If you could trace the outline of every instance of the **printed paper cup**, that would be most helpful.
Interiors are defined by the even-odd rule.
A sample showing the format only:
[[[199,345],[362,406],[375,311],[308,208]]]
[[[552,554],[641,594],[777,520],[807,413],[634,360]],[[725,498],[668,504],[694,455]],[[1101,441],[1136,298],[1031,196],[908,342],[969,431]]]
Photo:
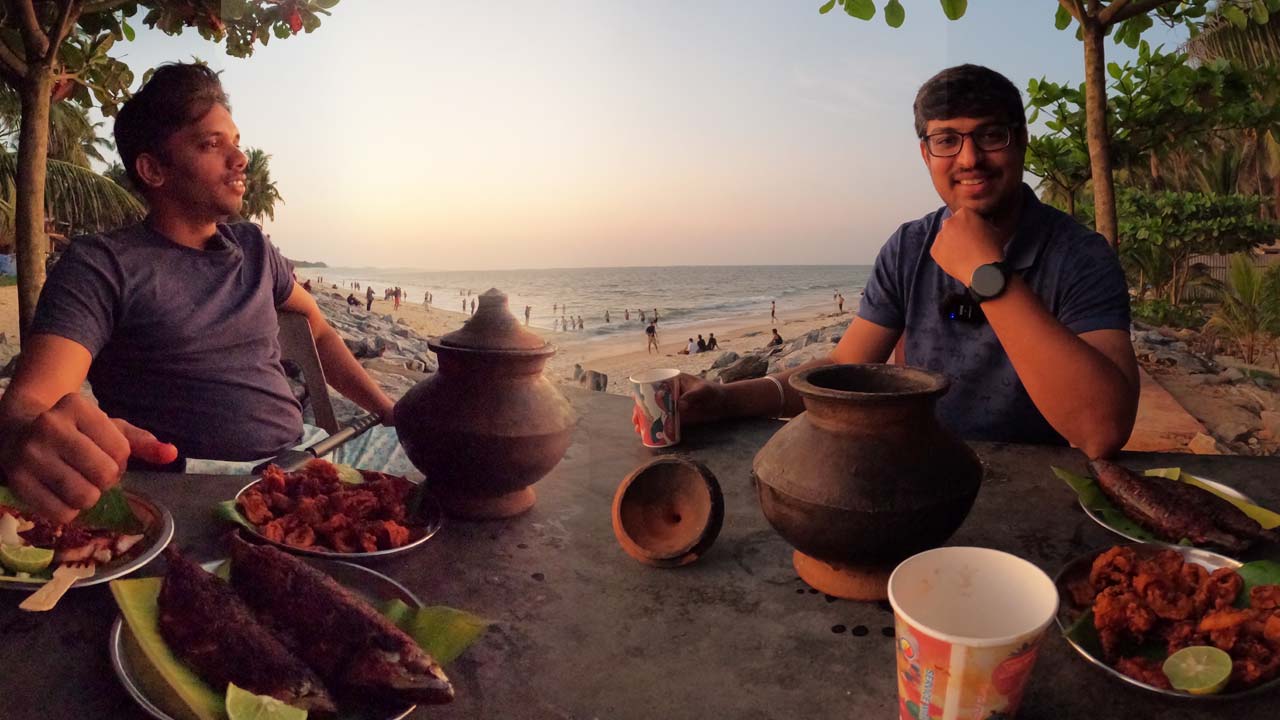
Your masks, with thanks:
[[[642,441],[645,446],[657,448],[672,446],[679,442],[678,397],[678,383],[679,369],[656,369],[639,373],[630,377],[637,409],[635,418],[639,426]]]
[[[986,720],[991,717],[1014,717],[1045,631],[1058,609],[1058,593],[1051,579],[1032,563],[1005,552],[975,547],[945,547],[920,553],[902,562],[889,577],[888,594],[895,616],[900,720]]]

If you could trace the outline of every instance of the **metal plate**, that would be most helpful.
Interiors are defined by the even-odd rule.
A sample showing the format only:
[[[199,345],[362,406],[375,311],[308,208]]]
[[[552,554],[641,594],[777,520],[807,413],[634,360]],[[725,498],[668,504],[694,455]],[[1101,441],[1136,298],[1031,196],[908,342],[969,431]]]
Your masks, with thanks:
[[[118,615],[109,633],[109,651],[112,665],[117,677],[130,695],[150,716],[159,720],[181,720],[187,713],[169,712],[176,699],[168,697],[172,692],[153,672],[124,621]],[[366,601],[380,604],[397,598],[413,608],[422,608],[423,604],[411,591],[389,577],[370,569],[346,562],[306,559],[309,564],[322,571]],[[401,720],[414,711],[415,704],[393,714],[376,718],[362,714],[339,714],[343,720]],[[203,563],[204,569],[212,571],[226,560]]]
[[[328,550],[315,550],[296,547],[269,539],[254,528],[240,526],[244,536],[254,542],[268,544],[295,555],[323,559],[347,561],[379,559],[410,551],[426,542],[440,530],[444,521],[443,509],[438,500],[429,492],[424,492],[415,524],[404,524],[410,531],[410,541],[404,545],[397,548],[367,552],[356,552],[346,553]],[[238,503],[241,496],[249,489],[262,480],[255,480],[244,487],[235,495],[234,502]]]
[[[156,557],[173,538],[175,527],[173,517],[166,508],[143,495],[127,488],[121,489],[134,514],[143,524],[144,539],[138,543],[143,546],[140,552],[124,562],[117,561],[97,566],[92,577],[75,581],[70,587],[72,589],[94,585],[122,577],[142,567]],[[28,592],[32,592],[49,582],[48,577],[26,580],[5,576],[0,583],[0,588]]]
[[[1073,560],[1060,571],[1055,578],[1060,600],[1056,622],[1065,639],[1086,661],[1125,683],[1158,694],[1190,701],[1207,702],[1236,699],[1280,687],[1280,677],[1242,691],[1226,692],[1210,695],[1195,695],[1175,690],[1168,690],[1149,685],[1116,670],[1065,633],[1089,607],[1081,607],[1075,603],[1070,588],[1073,582],[1083,577],[1087,578],[1096,557],[1106,550],[1100,550]],[[1200,565],[1210,572],[1220,568],[1238,569],[1242,563],[1229,557],[1205,550],[1186,546],[1175,546],[1156,543],[1136,543],[1123,546],[1133,548],[1141,555],[1172,549],[1180,553],[1185,561]]]
[[[1168,543],[1159,539],[1153,539],[1135,537],[1107,523],[1105,519],[1090,508],[1086,506],[1083,499],[1079,499],[1078,502],[1084,513],[1099,525],[1113,533],[1128,540],[1139,543],[1150,543],[1166,545],[1175,549],[1187,546]],[[1200,482],[1225,496],[1251,504],[1257,505],[1256,501],[1250,497],[1229,486],[1207,479],[1192,475],[1187,475]],[[1117,507],[1117,511],[1121,510]]]

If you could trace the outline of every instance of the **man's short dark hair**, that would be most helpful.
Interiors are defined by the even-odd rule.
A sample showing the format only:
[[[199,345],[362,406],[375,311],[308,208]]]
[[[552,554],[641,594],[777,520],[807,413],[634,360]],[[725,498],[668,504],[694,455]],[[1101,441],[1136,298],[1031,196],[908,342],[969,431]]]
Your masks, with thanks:
[[[144,153],[159,154],[166,140],[184,127],[199,120],[217,103],[230,110],[229,100],[221,85],[217,72],[200,63],[168,63],[158,67],[146,84],[121,107],[114,125],[116,144],[129,177],[139,189],[145,189],[145,185],[137,174],[135,166],[137,158]]]
[[[1025,125],[1025,111],[1021,96],[1017,88],[1008,78],[986,67],[970,64],[964,64],[943,70],[924,83],[918,92],[913,105],[917,137],[924,138],[928,121],[965,117],[975,118],[994,117],[999,122],[1017,126]]]

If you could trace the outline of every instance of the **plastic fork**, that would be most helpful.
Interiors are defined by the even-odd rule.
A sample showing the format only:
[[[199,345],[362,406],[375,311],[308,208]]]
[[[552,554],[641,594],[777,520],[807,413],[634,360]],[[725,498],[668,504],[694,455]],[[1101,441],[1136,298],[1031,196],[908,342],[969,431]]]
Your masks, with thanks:
[[[57,568],[52,575],[52,579],[29,596],[18,606],[22,609],[29,611],[47,611],[52,610],[72,584],[78,580],[92,577],[95,572],[95,565],[91,563],[64,563]]]

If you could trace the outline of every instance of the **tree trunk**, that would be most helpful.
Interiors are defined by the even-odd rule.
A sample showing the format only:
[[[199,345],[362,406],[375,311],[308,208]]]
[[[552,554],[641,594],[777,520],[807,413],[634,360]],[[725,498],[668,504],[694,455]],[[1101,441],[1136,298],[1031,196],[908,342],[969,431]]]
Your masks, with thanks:
[[[1067,213],[1073,218],[1075,218],[1076,208],[1076,199],[1074,190],[1067,190]]]
[[[26,347],[30,337],[29,331],[46,275],[45,266],[48,249],[48,238],[45,232],[45,197],[52,85],[53,79],[49,68],[32,64],[20,90],[22,110],[16,185],[15,233],[18,277],[19,325],[22,346]]]
[[[1087,137],[1089,150],[1095,207],[1095,229],[1104,236],[1114,250],[1118,247],[1116,208],[1108,130],[1104,41],[1104,28],[1095,20],[1087,17],[1082,25],[1085,56],[1086,108]]]

